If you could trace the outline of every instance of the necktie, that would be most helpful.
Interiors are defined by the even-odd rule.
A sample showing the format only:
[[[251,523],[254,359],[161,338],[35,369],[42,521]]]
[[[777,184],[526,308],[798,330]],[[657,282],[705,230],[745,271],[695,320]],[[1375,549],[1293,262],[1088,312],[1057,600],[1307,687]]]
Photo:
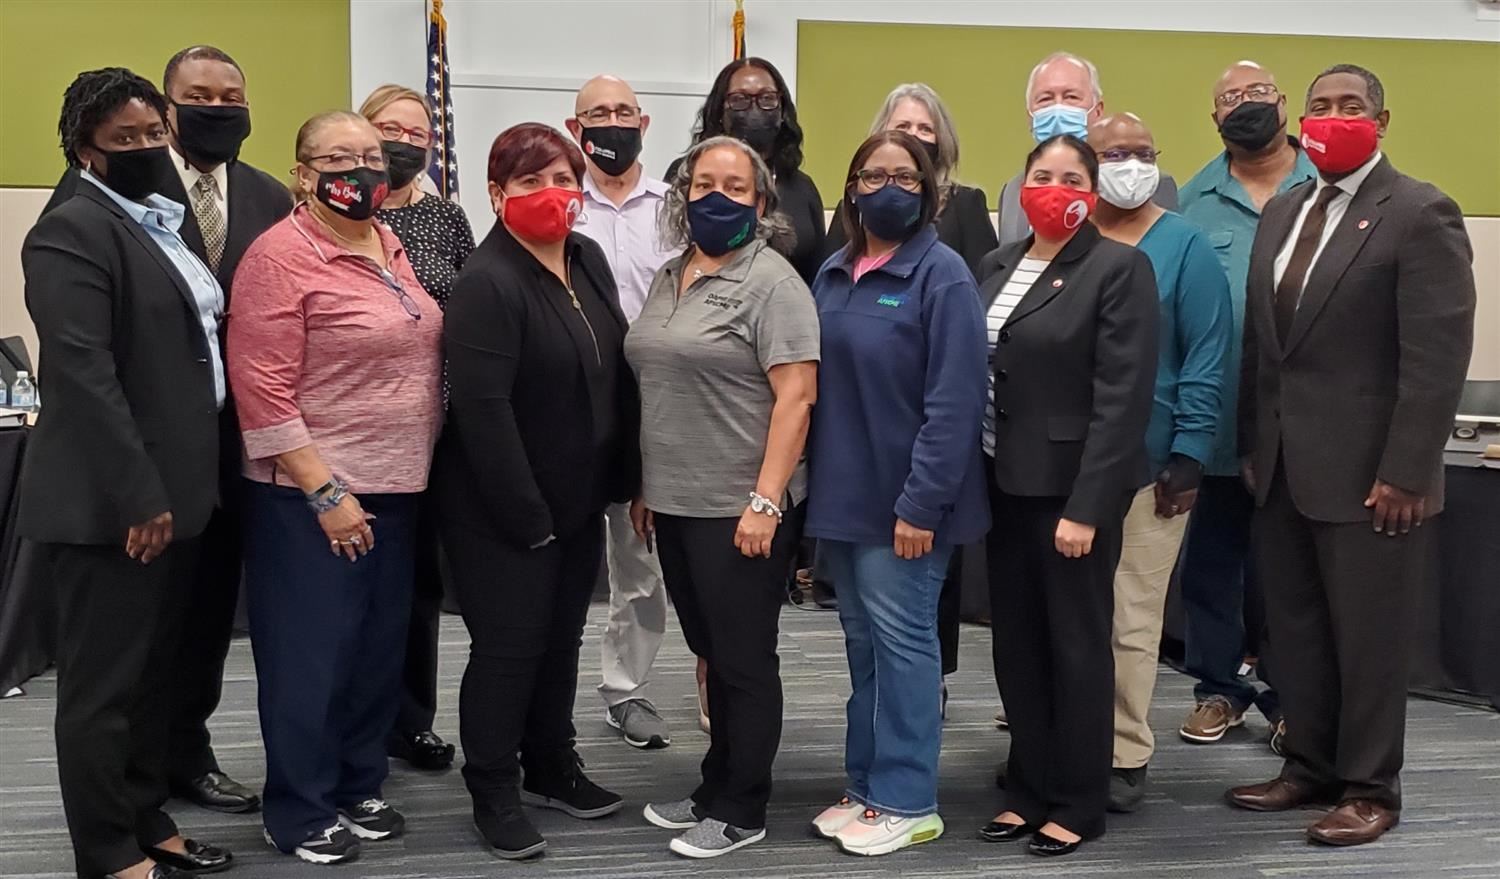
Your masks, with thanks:
[[[1321,240],[1326,223],[1328,206],[1342,191],[1336,186],[1331,185],[1323,187],[1305,218],[1293,250],[1290,260],[1276,289],[1275,308],[1276,325],[1280,341],[1285,344],[1295,316],[1306,278]]]
[[[215,178],[210,174],[202,174],[194,184],[191,194],[192,208],[203,238],[209,268],[216,274],[223,254],[226,238],[226,231],[224,219],[217,203],[217,186]]]

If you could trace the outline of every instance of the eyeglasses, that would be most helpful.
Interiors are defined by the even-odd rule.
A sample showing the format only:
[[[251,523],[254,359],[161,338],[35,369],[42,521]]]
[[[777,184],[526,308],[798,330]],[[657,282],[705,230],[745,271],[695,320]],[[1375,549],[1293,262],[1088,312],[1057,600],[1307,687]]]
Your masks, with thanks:
[[[407,128],[395,122],[385,122],[376,126],[383,139],[387,141],[400,141],[404,135],[408,142],[415,146],[420,146],[424,147],[430,144],[432,140],[431,130],[427,128]]]
[[[640,108],[636,106],[620,105],[615,107],[602,106],[591,108],[580,113],[576,114],[576,118],[591,125],[604,125],[613,120],[624,126],[632,127],[638,124],[641,118]]]
[[[740,92],[729,93],[726,97],[725,104],[728,109],[738,111],[749,110],[753,105],[763,110],[775,110],[781,106],[781,97],[779,93],[772,91],[768,91],[755,94],[751,94]]]
[[[1113,163],[1122,162],[1134,158],[1148,164],[1155,164],[1162,152],[1151,148],[1144,148],[1139,150],[1111,149],[1100,152],[1096,152],[1096,156],[1101,163]]]
[[[1276,86],[1268,83],[1256,83],[1241,89],[1233,89],[1218,95],[1215,99],[1216,104],[1222,108],[1229,109],[1236,107],[1246,100],[1258,102],[1273,102],[1279,97],[1280,93]]]
[[[420,309],[416,302],[407,294],[398,281],[388,270],[382,269],[379,274],[388,288],[397,295],[399,301],[406,313],[415,320],[420,321],[422,316]]]
[[[920,172],[904,169],[891,174],[881,169],[863,169],[855,173],[858,182],[871,191],[876,191],[883,188],[893,181],[901,188],[910,191],[915,191],[923,181],[923,176]]]
[[[361,165],[376,170],[384,170],[386,166],[386,159],[382,152],[367,153],[362,155],[344,152],[338,152],[310,157],[304,164],[310,164],[316,161],[328,162],[325,170],[336,172],[349,171]]]

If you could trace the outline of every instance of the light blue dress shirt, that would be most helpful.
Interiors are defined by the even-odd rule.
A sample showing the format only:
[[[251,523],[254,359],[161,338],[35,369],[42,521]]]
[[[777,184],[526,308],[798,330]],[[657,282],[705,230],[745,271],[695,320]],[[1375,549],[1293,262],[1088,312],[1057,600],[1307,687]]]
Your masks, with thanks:
[[[157,193],[150,195],[142,202],[129,200],[115,192],[85,169],[82,178],[97,186],[133,220],[139,224],[162,250],[186,282],[198,307],[198,316],[208,344],[218,406],[222,409],[226,398],[226,383],[219,332],[219,324],[225,309],[225,298],[217,279],[180,236],[179,231],[184,220],[186,207]]]

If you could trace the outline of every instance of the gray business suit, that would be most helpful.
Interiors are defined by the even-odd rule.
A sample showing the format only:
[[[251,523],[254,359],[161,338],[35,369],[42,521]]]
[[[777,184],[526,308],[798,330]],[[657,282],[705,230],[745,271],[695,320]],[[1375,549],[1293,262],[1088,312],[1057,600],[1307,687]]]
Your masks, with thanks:
[[[1270,637],[1285,675],[1277,675],[1287,726],[1285,776],[1336,799],[1369,799],[1399,811],[1409,653],[1406,624],[1425,573],[1425,528],[1395,538],[1374,532],[1365,500],[1377,478],[1426,497],[1426,515],[1440,513],[1443,501],[1442,450],[1456,410],[1471,352],[1475,298],[1470,245],[1458,206],[1435,187],[1403,175],[1382,157],[1360,187],[1311,268],[1284,346],[1275,328],[1275,260],[1317,184],[1307,182],[1268,202],[1252,248],[1239,405],[1239,451],[1252,459],[1256,476],[1255,559],[1265,589]]]

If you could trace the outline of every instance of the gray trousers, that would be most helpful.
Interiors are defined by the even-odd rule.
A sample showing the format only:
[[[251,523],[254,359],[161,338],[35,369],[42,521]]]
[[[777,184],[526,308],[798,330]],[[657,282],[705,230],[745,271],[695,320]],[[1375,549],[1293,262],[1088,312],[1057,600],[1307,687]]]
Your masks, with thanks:
[[[607,706],[613,707],[635,698],[644,698],[651,668],[663,641],[667,616],[667,595],[658,561],[635,535],[629,517],[629,504],[612,504],[606,511],[607,530],[606,552],[610,591],[610,610],[607,624],[601,638],[602,681],[598,689]]]

